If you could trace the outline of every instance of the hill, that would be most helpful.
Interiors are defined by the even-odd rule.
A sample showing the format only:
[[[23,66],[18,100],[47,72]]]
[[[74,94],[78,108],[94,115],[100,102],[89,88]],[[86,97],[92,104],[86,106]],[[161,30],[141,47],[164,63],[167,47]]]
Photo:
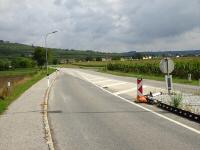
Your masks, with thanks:
[[[51,50],[53,54],[53,58],[56,58],[60,60],[63,59],[67,59],[86,60],[91,60],[95,58],[101,57],[102,58],[114,58],[127,57],[140,58],[143,56],[154,56],[158,57],[167,56],[171,57],[178,56],[200,56],[200,50],[194,50],[174,51],[163,51],[139,52],[133,51],[121,53],[105,53],[96,51],[88,50],[79,50],[67,49],[63,49],[49,48],[49,50]],[[6,58],[11,59],[17,57],[32,57],[34,50],[35,47],[33,46],[23,44],[6,42],[2,40],[0,40],[0,58]]]
[[[164,57],[168,57],[183,56],[200,56],[200,50],[183,50],[179,51],[176,50],[172,51],[158,51],[144,52],[140,52],[132,51],[123,53],[122,55],[126,57],[131,57],[135,56],[139,54],[143,56],[151,56]]]
[[[72,50],[66,49],[59,49],[49,48],[49,50],[51,50],[53,54],[53,58],[64,59],[76,59],[80,60],[84,59],[89,58],[106,57],[118,56],[121,54],[117,53],[106,53],[89,50],[83,51],[85,50],[76,50],[70,49]],[[0,58],[8,58],[21,57],[21,56],[26,57],[31,57],[33,54],[34,50],[34,46],[27,45],[23,44],[6,42],[1,40],[0,41]]]
[[[7,58],[11,58],[21,56],[28,56],[32,55],[32,54],[34,50],[34,48],[30,46],[22,44],[15,43],[11,43],[2,41],[0,41],[0,57],[3,58],[1,57],[5,58],[3,57]]]

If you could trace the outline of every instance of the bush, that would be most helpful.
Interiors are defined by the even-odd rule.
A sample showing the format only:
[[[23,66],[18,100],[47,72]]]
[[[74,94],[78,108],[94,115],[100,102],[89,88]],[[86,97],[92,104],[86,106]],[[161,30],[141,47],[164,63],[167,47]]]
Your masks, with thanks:
[[[59,61],[57,61],[59,60],[55,58],[55,60],[54,58],[52,63],[54,64],[52,65],[57,65]]]
[[[180,92],[179,94],[175,93],[171,98],[171,105],[175,107],[176,108],[178,108],[180,105],[182,101],[182,95]]]
[[[8,70],[10,65],[10,62],[6,59],[1,59],[0,62],[0,71]]]
[[[18,59],[14,59],[11,63],[13,68],[31,68],[36,66],[35,60],[34,62],[32,59],[28,58],[16,58]]]
[[[102,58],[100,57],[96,57],[96,61],[102,61]]]

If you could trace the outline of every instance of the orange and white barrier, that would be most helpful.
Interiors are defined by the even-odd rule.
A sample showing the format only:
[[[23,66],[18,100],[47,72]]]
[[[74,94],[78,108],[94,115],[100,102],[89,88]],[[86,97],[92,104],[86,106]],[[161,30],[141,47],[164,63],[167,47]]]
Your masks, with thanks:
[[[147,99],[146,98],[143,94],[143,79],[141,78],[139,79],[138,77],[137,82],[137,102],[146,103],[147,103]]]
[[[142,79],[137,79],[137,96],[143,96],[143,79],[141,78]]]

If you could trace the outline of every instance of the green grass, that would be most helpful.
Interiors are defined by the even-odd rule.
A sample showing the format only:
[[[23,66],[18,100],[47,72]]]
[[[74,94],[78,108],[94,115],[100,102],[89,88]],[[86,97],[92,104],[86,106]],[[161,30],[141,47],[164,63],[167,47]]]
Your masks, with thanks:
[[[106,66],[108,62],[104,61],[106,62],[98,61],[91,61],[87,62],[80,62],[74,63],[72,64],[80,67],[89,67],[87,68],[91,67],[95,67],[102,68]]]
[[[114,70],[113,71],[106,69],[106,65],[109,63],[113,63],[113,64],[117,63],[121,64],[132,63],[130,64],[138,63],[143,64],[141,63],[148,62],[154,62],[154,61],[159,65],[160,60],[158,59],[154,59],[156,60],[142,60],[124,61],[111,61],[105,62],[99,61],[82,62],[74,63],[73,65],[79,66],[81,68],[86,69],[90,69],[97,70],[101,72],[107,73],[120,76],[137,77],[142,77],[146,79],[162,81],[166,80],[164,78],[164,74],[161,73],[159,74],[139,73],[131,72],[131,71],[129,72]],[[199,81],[197,80],[188,81],[187,79],[182,78],[173,76],[173,81],[174,83],[178,83],[192,85],[199,85]],[[199,57],[190,57],[186,58],[182,58],[178,59],[174,58],[175,59],[174,61],[178,63],[179,62],[183,62],[188,61],[186,62],[191,62],[191,60],[194,60],[199,61]],[[181,72],[183,69],[180,70],[180,71]]]
[[[17,69],[5,71],[0,71],[0,77],[5,76],[23,76],[32,75],[38,72],[40,70],[37,68],[19,68],[21,69]]]
[[[103,69],[97,70],[100,72],[106,73],[119,76],[133,77],[138,78],[136,77],[141,77],[145,79],[155,80],[160,81],[165,81],[164,76],[163,74],[163,76],[159,75],[148,74],[144,74],[130,73],[126,73],[118,71],[111,71]],[[178,83],[192,85],[199,85],[199,82],[196,80],[189,81],[185,79],[181,79],[176,77],[173,77],[173,81],[174,83]]]
[[[179,108],[181,104],[183,97],[182,99],[182,94],[180,93],[173,93],[175,94],[171,96],[171,105],[175,107],[175,108]]]
[[[23,93],[28,89],[34,84],[46,76],[46,72],[45,70],[41,70],[39,71],[33,75],[32,75],[30,79],[23,83],[15,86],[13,87],[11,95],[5,98],[4,100],[0,100],[0,114],[4,112],[7,108],[9,105],[10,104],[15,100]],[[54,71],[53,69],[49,69],[49,73],[55,72]],[[22,70],[19,72],[23,72]]]
[[[70,64],[62,64],[58,65],[55,65],[55,67],[60,67],[63,68],[61,67],[68,68],[81,68],[79,66]]]
[[[97,62],[92,65],[93,62],[89,62],[89,63],[86,62],[82,64],[80,63],[76,63],[75,66],[73,65],[68,66],[68,67],[77,68],[79,65],[79,68],[86,69],[90,69],[101,72],[115,75],[120,76],[133,77],[138,78],[136,77],[141,77],[145,79],[147,79],[159,81],[165,81],[164,76],[164,74],[162,75],[149,74],[141,73],[140,74],[138,73],[129,72],[127,73],[119,71],[113,71],[107,70],[106,71],[105,66],[104,66],[106,62]],[[176,83],[192,85],[199,85],[199,81],[197,80],[187,81],[189,80],[179,78],[177,77],[173,77],[173,82]],[[63,67],[65,67],[64,65]],[[102,67],[103,65],[104,67]]]
[[[91,69],[95,71],[111,74],[119,76],[133,77],[138,78],[136,77],[141,77],[145,79],[147,79],[159,81],[165,81],[164,77],[164,73],[163,75],[147,74],[143,73],[144,74],[139,73],[141,74],[129,72],[127,73],[118,71],[114,71],[106,70],[105,67],[98,67],[98,65],[91,65],[90,62],[87,66],[87,64],[79,65],[78,64],[74,65],[64,65],[61,67],[72,68],[78,68],[87,69]],[[199,81],[197,80],[187,81],[189,80],[179,78],[177,77],[173,77],[173,82],[176,83],[191,85],[195,85],[197,86],[199,85]],[[100,62],[99,64],[101,65],[102,63]]]
[[[97,71],[100,69],[103,69],[103,67],[93,66],[82,65],[72,64],[60,64],[62,65],[57,65],[53,67],[59,67],[63,68],[61,67],[68,68],[76,68],[89,69]]]

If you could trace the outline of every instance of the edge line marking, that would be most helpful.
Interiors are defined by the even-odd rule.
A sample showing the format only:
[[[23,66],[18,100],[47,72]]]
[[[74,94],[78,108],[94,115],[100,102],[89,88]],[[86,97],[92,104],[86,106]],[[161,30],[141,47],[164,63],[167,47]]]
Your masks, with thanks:
[[[97,87],[106,92],[119,98],[131,104],[143,109],[156,115],[160,117],[176,124],[189,130],[194,132],[198,134],[200,134],[200,131],[196,129],[184,124],[170,118],[158,113],[154,111],[144,107],[129,100],[122,97],[118,95],[114,94],[113,93],[106,90],[102,87],[95,84],[91,82],[86,78],[83,76],[82,76],[85,80]]]

